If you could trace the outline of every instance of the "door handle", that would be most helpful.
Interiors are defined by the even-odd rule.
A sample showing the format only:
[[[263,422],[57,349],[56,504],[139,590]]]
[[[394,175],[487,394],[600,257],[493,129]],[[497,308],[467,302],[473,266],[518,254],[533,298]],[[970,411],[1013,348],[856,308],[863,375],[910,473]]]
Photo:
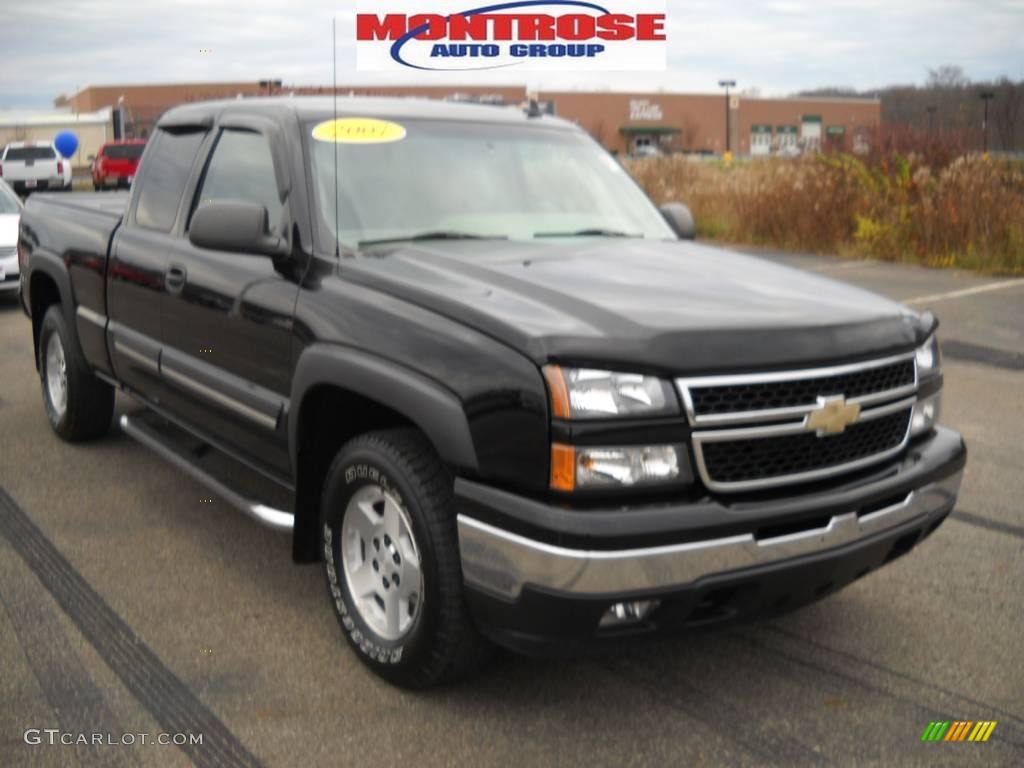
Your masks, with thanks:
[[[168,270],[165,276],[165,282],[167,290],[172,293],[180,293],[184,287],[186,282],[186,272],[185,268],[177,265],[172,265]]]

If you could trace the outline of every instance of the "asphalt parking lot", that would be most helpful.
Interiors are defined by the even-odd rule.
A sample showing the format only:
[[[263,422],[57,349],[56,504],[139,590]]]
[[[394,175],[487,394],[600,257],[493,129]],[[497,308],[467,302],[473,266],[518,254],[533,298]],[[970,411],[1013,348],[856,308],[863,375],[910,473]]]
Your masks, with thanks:
[[[1024,282],[901,266],[765,253],[770,258],[862,285],[940,315],[946,355],[945,422],[964,432],[971,453],[958,510],[921,548],[820,603],[764,625],[702,633],[642,645],[618,656],[565,661],[536,661],[501,655],[481,678],[454,688],[415,694],[393,689],[369,674],[348,650],[327,605],[321,570],[291,565],[289,537],[260,528],[115,430],[99,443],[76,446],[60,443],[47,426],[33,364],[29,323],[13,300],[0,305],[0,516],[0,751],[0,765],[188,765],[190,755],[174,746],[26,745],[25,730],[51,728],[70,733],[160,734],[171,724],[205,733],[204,744],[190,753],[197,763],[209,765],[589,765],[1024,765],[1024,512],[1024,454]],[[920,736],[932,720],[998,721],[988,743],[923,743]]]

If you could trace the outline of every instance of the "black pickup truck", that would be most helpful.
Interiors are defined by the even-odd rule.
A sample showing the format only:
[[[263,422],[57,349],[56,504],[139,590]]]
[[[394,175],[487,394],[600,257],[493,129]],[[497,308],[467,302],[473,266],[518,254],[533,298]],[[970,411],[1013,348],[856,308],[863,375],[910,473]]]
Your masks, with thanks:
[[[22,216],[19,243],[21,297],[31,322],[45,409],[56,434],[73,441],[99,437],[110,428],[117,389],[142,406],[121,418],[121,428],[266,525],[291,531],[296,562],[323,561],[331,604],[350,645],[375,672],[400,685],[427,687],[478,667],[493,642],[524,652],[568,652],[638,634],[769,615],[819,599],[907,552],[938,527],[956,503],[966,453],[960,435],[936,424],[942,380],[935,318],[831,280],[692,242],[692,219],[679,203],[656,209],[619,164],[576,126],[533,110],[409,100],[286,98],[191,104],[165,113],[148,143],[134,188],[127,195],[34,195]]]

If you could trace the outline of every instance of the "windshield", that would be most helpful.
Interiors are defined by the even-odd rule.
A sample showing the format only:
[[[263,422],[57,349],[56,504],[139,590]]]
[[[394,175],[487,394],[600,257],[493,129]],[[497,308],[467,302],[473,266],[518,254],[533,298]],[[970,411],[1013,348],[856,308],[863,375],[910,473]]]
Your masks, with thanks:
[[[342,244],[350,246],[419,237],[490,237],[522,240],[540,237],[611,235],[665,239],[675,238],[662,217],[617,161],[583,134],[540,127],[429,121],[402,121],[405,137],[385,143],[335,143],[312,138],[314,122],[307,126],[315,177],[321,228],[333,249],[335,235]],[[337,214],[334,210],[335,176],[332,169],[337,149]]]
[[[5,214],[16,214],[20,212],[20,202],[16,196],[5,183],[0,183],[0,215]]]
[[[25,147],[10,147],[4,159],[6,161],[25,161],[30,160],[35,161],[56,159],[55,150],[47,146],[29,146]]]
[[[110,159],[129,160],[138,159],[141,155],[144,149],[145,144],[127,144],[125,145],[113,145],[104,147],[103,151],[103,155]]]

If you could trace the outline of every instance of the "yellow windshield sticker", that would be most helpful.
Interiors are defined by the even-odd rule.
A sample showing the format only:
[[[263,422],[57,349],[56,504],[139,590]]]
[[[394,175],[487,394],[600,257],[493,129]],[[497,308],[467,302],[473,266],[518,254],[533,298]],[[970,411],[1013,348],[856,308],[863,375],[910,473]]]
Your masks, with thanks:
[[[406,135],[406,128],[394,122],[370,118],[340,118],[322,122],[315,126],[312,132],[313,138],[319,141],[352,144],[365,144],[386,143],[402,140]]]

